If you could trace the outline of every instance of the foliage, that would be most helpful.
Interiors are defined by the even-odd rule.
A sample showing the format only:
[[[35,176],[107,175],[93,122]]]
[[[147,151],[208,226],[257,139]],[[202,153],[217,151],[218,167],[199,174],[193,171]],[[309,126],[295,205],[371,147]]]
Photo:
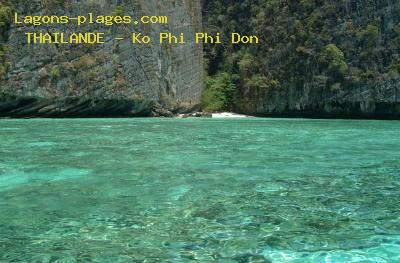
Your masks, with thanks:
[[[223,72],[211,77],[206,78],[205,85],[205,89],[202,96],[202,109],[205,111],[211,111],[209,112],[217,111],[221,111],[230,110],[233,103],[236,91],[237,91],[235,83],[235,77],[225,72]]]
[[[400,74],[400,58],[399,61],[394,63],[389,67],[390,71],[389,71],[392,75],[397,76],[399,76]]]
[[[262,0],[204,0],[203,7],[204,26],[207,32],[214,33],[220,32],[226,41],[223,45],[205,45],[206,67],[208,75],[213,77],[223,72],[238,76],[237,87],[241,97],[246,97],[246,101],[259,101],[259,97],[273,89],[285,89],[304,86],[320,88],[335,91],[352,88],[361,81],[378,79],[390,72],[397,72],[400,55],[400,1],[379,1],[375,4],[367,2],[354,1],[302,0],[298,1]],[[262,39],[260,45],[233,45],[228,42],[231,32],[240,32],[247,35],[256,35]]]
[[[256,94],[261,95],[266,91],[269,89],[273,89],[279,85],[279,82],[276,80],[270,80],[266,77],[262,75],[256,74],[254,74],[244,79],[243,86],[253,93],[256,92]]]
[[[327,65],[327,67],[330,73],[337,77],[344,76],[348,69],[348,67],[345,60],[344,53],[334,44],[328,44],[324,49],[321,55],[320,60],[323,64]]]
[[[96,61],[94,57],[88,54],[81,57],[76,61],[74,63],[74,67],[80,70],[83,69],[85,69],[93,67],[95,64],[96,66]]]
[[[8,26],[10,17],[13,11],[13,9],[11,5],[7,4],[4,4],[0,5],[0,34],[3,35],[4,33],[4,29]]]
[[[114,11],[114,14],[112,15],[117,16],[122,16],[120,17],[124,16],[125,10],[124,11],[124,6],[120,5],[117,5]]]
[[[55,79],[59,78],[61,74],[60,71],[61,70],[57,67],[54,67],[52,68],[50,73],[52,78]]]
[[[364,45],[368,46],[372,46],[377,44],[379,39],[379,30],[377,26],[370,24],[366,26],[366,28],[357,33],[357,36],[359,40],[363,42]]]
[[[3,2],[5,3],[1,3],[0,8],[0,78],[2,78],[7,72],[10,65],[6,58],[6,54],[7,48],[4,44],[1,43],[3,38],[5,38],[6,33],[6,29],[8,28],[10,20],[10,17],[14,9],[13,8],[8,2]]]
[[[69,1],[61,0],[42,0],[41,2],[44,10],[50,12],[56,10],[62,9],[65,8]]]

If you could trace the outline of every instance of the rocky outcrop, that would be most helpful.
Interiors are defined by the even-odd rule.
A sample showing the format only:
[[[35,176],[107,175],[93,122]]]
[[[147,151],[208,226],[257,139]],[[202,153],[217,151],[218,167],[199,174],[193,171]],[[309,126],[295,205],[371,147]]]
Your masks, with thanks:
[[[206,91],[214,85],[216,90],[227,81],[236,86],[237,95],[224,94],[231,108],[240,113],[262,116],[344,118],[369,118],[400,119],[400,34],[400,1],[378,1],[363,0],[339,1],[320,0],[316,1],[282,1],[266,0],[240,1],[228,0],[223,3],[218,0],[204,0],[204,25],[206,30],[213,31],[217,28],[225,38],[232,32],[260,36],[261,45],[244,45],[206,46],[205,53],[209,64],[207,68],[213,79]],[[222,74],[229,77],[220,78]]]
[[[185,114],[180,115],[181,118],[212,118],[213,116],[213,114],[208,112],[195,112],[191,113]]]
[[[185,0],[158,1],[154,0],[111,0],[91,1],[61,0],[33,1],[9,0],[7,4],[11,5],[21,15],[85,15],[90,12],[100,15],[111,15],[118,9],[136,19],[144,15],[168,16],[170,23],[153,25],[93,26],[51,25],[35,27],[29,26],[20,26],[10,23],[3,27],[0,43],[5,51],[2,59],[7,68],[0,76],[0,117],[115,117],[172,115],[176,113],[189,111],[200,103],[202,87],[202,47],[193,43],[182,45],[155,44],[145,45],[132,44],[130,40],[131,33],[142,32],[154,36],[161,32],[184,33],[189,35],[201,30],[201,18],[200,5],[197,1]],[[105,45],[79,45],[75,46],[51,44],[39,45],[26,45],[25,32],[70,32],[80,32],[93,31],[106,33]],[[115,41],[115,36],[125,36],[125,41]],[[0,0],[1,5],[6,5],[5,0]]]
[[[301,87],[292,86],[285,90],[271,90],[257,100],[245,99],[238,111],[257,116],[288,117],[332,118],[355,118],[378,119],[400,119],[400,78],[375,80],[347,89],[326,89],[305,85]]]

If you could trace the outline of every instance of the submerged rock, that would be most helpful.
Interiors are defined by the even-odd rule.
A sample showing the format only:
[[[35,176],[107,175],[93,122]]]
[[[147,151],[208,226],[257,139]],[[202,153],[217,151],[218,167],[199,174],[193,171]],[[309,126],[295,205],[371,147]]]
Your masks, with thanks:
[[[239,263],[271,263],[271,261],[267,259],[262,255],[246,254],[242,254],[244,255],[239,255],[234,257],[233,260],[234,260]]]

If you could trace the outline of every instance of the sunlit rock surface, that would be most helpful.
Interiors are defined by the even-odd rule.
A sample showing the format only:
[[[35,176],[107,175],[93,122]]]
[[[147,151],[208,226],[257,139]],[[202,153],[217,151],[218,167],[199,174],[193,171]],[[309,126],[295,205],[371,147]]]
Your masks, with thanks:
[[[71,24],[34,27],[26,26],[17,27],[13,22],[5,25],[0,41],[5,51],[2,60],[7,69],[0,77],[0,116],[25,117],[37,116],[52,117],[89,117],[112,116],[155,116],[187,111],[199,105],[202,86],[202,47],[188,40],[185,45],[161,45],[157,43],[150,45],[131,44],[131,35],[135,32],[142,32],[154,37],[161,32],[184,33],[188,36],[201,29],[201,17],[200,6],[197,1],[144,1],[140,0],[130,1],[113,1],[109,0],[95,1],[40,1],[36,0],[32,1],[12,0],[11,3],[20,15],[68,15],[72,17],[92,12],[97,15],[113,15],[121,5],[125,14],[135,19],[145,15],[169,16],[169,23],[165,25],[132,25],[117,26],[85,25],[78,27]],[[105,44],[97,45],[77,45],[73,46],[52,44],[44,45],[28,45],[24,32],[49,32],[105,32]],[[117,41],[113,39],[120,36],[125,37],[124,41]]]

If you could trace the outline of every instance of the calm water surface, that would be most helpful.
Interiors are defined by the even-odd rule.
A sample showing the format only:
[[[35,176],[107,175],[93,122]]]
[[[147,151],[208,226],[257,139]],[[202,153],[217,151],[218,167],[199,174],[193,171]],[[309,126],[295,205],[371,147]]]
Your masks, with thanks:
[[[251,119],[229,120],[150,119],[40,120],[0,120],[0,262],[239,262],[400,262],[400,122],[371,121]]]

